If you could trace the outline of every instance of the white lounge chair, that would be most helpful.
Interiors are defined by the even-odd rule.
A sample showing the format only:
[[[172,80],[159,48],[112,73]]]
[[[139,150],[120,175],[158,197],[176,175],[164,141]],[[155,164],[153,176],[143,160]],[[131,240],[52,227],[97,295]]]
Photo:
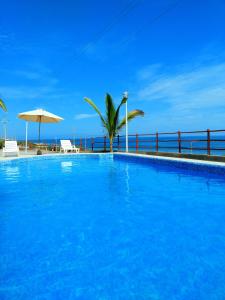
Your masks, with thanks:
[[[71,151],[75,151],[77,153],[81,152],[79,151],[81,150],[74,145],[72,145],[70,140],[60,140],[61,145],[60,152],[68,153],[66,152]]]
[[[19,148],[17,144],[17,141],[5,141],[5,147],[3,149],[3,154],[4,156],[13,155],[11,156],[17,155],[18,157],[19,153]]]

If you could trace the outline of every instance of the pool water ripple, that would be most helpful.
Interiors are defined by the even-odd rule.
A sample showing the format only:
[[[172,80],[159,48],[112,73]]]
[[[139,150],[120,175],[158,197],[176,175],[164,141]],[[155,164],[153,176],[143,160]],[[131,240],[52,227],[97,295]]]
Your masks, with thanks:
[[[1,274],[0,287],[0,299],[47,299],[98,299],[111,300],[123,299],[186,300],[225,299],[225,174],[218,174],[184,167],[178,168],[172,164],[146,163],[113,155],[69,156],[18,160],[0,164],[0,181],[1,209],[0,230],[1,234],[0,257]]]

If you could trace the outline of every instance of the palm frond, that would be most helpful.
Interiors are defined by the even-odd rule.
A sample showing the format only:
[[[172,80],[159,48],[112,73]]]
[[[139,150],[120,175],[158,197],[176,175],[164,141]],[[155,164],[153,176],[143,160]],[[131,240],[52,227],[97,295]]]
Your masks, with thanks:
[[[107,93],[105,98],[106,110],[106,121],[108,126],[107,127],[108,131],[110,132],[114,131],[114,120],[116,112],[114,102],[113,104],[113,100],[110,94]]]
[[[105,99],[106,111],[106,115],[105,119],[102,115],[100,111],[93,101],[88,98],[84,98],[84,100],[92,106],[92,107],[98,114],[99,115],[104,127],[105,127],[108,134],[108,136],[110,140],[110,150],[112,153],[113,149],[113,140],[116,135],[120,129],[122,129],[126,124],[126,118],[123,118],[121,122],[119,124],[119,115],[121,106],[127,102],[127,97],[125,97],[124,96],[116,110],[112,97],[107,93]],[[135,109],[137,110],[130,111],[128,114],[128,122],[138,116],[144,116],[144,112],[141,110]]]
[[[0,101],[0,109],[1,107],[4,111],[8,111],[7,110],[6,106],[3,100],[1,98]]]
[[[129,112],[127,117],[128,121],[128,122],[138,116],[144,116],[144,112],[141,110],[136,109],[136,110],[131,111]],[[118,131],[122,129],[126,124],[126,118],[124,117],[120,123],[117,128],[118,130]]]
[[[117,130],[118,130],[119,115],[120,110],[121,106],[127,102],[127,97],[123,97],[120,104],[119,105],[116,111],[116,112],[114,120],[114,125]],[[117,133],[118,132],[115,132],[115,136]]]
[[[107,126],[106,122],[100,111],[93,101],[90,99],[86,97],[84,99],[87,103],[91,104],[90,105],[98,114],[99,115],[104,127],[108,127]]]

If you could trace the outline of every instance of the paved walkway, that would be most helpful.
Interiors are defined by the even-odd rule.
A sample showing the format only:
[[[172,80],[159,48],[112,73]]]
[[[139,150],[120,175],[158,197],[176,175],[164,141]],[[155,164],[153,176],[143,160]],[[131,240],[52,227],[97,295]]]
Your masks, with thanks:
[[[37,150],[30,150],[27,152],[26,152],[22,150],[20,150],[19,155],[20,156],[10,156],[4,157],[1,149],[0,151],[0,161],[3,160],[8,160],[18,158],[31,157],[36,156],[36,154]],[[43,155],[50,154],[61,154],[59,153],[58,153],[50,151],[43,151],[45,150],[42,151]]]
[[[8,157],[3,156],[2,151],[1,149],[0,151],[0,161],[12,160],[13,159],[26,158],[33,157],[37,156],[37,150],[30,150],[27,152],[20,150],[19,155],[20,156],[6,156]],[[48,151],[42,150],[42,155],[45,156],[54,155],[58,156],[63,155],[78,155],[77,153],[73,152],[68,152],[68,154],[57,152],[52,151]],[[93,155],[98,153],[83,152],[78,154],[82,155],[87,154]]]

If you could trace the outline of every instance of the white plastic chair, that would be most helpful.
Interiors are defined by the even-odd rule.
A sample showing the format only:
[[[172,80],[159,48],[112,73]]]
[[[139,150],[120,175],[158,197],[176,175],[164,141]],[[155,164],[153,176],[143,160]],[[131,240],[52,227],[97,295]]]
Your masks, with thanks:
[[[81,150],[74,145],[72,145],[70,140],[60,140],[61,145],[60,152],[68,153],[66,152],[71,151],[75,151],[77,153],[81,152],[79,151]]]
[[[17,144],[17,141],[5,141],[5,147],[3,149],[3,154],[4,156],[11,155],[13,156],[16,155],[18,156],[19,154],[19,148]]]

